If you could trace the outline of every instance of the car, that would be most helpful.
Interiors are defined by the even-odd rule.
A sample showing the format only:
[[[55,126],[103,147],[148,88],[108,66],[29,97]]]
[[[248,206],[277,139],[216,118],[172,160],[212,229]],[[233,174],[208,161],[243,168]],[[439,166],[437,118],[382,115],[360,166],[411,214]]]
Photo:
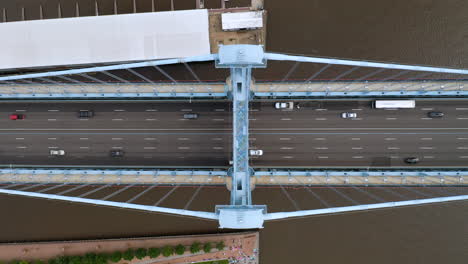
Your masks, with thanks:
[[[59,150],[51,149],[49,152],[50,155],[55,156],[61,156],[65,155],[65,151],[63,150]]]
[[[249,152],[250,155],[253,156],[262,156],[263,154],[263,150],[255,150],[251,149]]]
[[[25,119],[26,116],[23,114],[12,114],[9,116],[10,120],[21,120]]]
[[[357,113],[353,112],[343,112],[342,114],[341,112],[341,117],[345,119],[350,118],[357,118]]]
[[[444,115],[444,113],[439,111],[430,111],[432,112],[428,112],[427,115],[428,117],[433,118],[442,118]]]
[[[415,164],[419,162],[420,160],[419,158],[415,157],[408,157],[404,159],[404,162],[408,164]]]
[[[78,118],[90,118],[94,116],[94,111],[92,110],[79,110],[78,113]]]
[[[275,108],[278,109],[293,109],[294,107],[294,102],[276,102],[274,105]]]
[[[123,157],[124,153],[124,151],[122,150],[111,150],[110,153],[111,157]]]
[[[198,119],[199,115],[196,113],[185,113],[183,116],[184,119]]]

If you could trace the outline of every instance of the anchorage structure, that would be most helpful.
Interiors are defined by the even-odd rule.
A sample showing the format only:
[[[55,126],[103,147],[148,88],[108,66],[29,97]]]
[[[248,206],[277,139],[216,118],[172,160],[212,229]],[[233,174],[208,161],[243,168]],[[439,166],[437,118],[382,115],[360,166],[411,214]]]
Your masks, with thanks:
[[[291,98],[310,99],[326,97],[448,97],[463,97],[468,95],[468,70],[429,67],[285,55],[264,52],[262,46],[242,45],[220,46],[219,54],[176,59],[159,60],[125,64],[33,73],[0,77],[0,97],[10,99],[49,98],[64,99],[103,98],[223,98],[232,100],[233,110],[233,165],[229,170],[189,170],[180,168],[176,170],[98,170],[35,169],[17,168],[3,169],[0,174],[0,182],[5,184],[0,193],[60,200],[190,216],[219,221],[221,228],[261,228],[264,221],[303,216],[367,210],[463,200],[467,200],[468,196],[457,188],[466,186],[468,171],[463,168],[448,170],[354,170],[256,169],[249,166],[249,101],[253,98]],[[226,182],[231,192],[230,205],[217,205],[214,213],[161,207],[156,205],[143,205],[132,202],[158,184],[184,184],[206,185],[215,182]],[[287,198],[294,204],[283,185],[310,186],[326,186],[353,204],[348,206],[329,206],[325,208],[302,210],[297,206],[295,211],[268,213],[266,205],[253,205],[251,192],[253,179],[259,184],[273,184],[278,181]],[[190,63],[207,63],[214,62],[217,68],[227,68],[231,71],[227,84],[221,82],[206,82],[191,68]],[[178,64],[183,66],[195,81],[181,83],[161,67],[169,64]],[[130,188],[136,184],[146,184],[148,188],[126,202],[107,201],[113,196]],[[335,187],[351,186],[359,193],[363,192],[375,201],[362,204]],[[286,69],[285,75],[275,81],[264,81],[261,76],[267,70],[267,60],[272,63],[268,66]],[[88,195],[113,185],[120,184],[125,187],[101,199],[83,198]],[[389,201],[366,191],[368,186],[379,187],[399,197],[398,201]],[[401,195],[384,186],[402,186],[416,193],[418,197]],[[171,84],[157,82],[149,77],[147,69],[157,71],[168,79]],[[447,186],[451,188],[433,194],[413,187]],[[97,185],[94,189],[78,196],[65,195],[86,186]],[[65,187],[74,183],[70,189],[56,193],[49,193],[54,189]],[[308,189],[318,199],[327,205],[315,191]],[[254,68],[266,68],[256,69],[254,81],[252,74]],[[284,64],[280,61],[289,61],[293,64]],[[103,179],[115,179],[108,182]],[[46,188],[37,190],[41,186]]]

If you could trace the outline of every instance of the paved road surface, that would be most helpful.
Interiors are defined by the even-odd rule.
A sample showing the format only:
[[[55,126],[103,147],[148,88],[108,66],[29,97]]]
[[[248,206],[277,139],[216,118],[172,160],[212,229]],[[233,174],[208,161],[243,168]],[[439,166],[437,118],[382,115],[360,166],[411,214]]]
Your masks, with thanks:
[[[3,165],[95,165],[138,166],[228,166],[232,150],[231,130],[232,114],[230,104],[225,102],[193,103],[113,103],[3,103],[0,107],[0,145],[0,160]],[[408,166],[403,163],[404,157],[418,157],[422,159],[418,166],[437,166],[468,167],[468,101],[417,101],[416,109],[394,110],[371,109],[371,100],[355,101],[330,101],[300,102],[300,108],[289,111],[275,110],[272,102],[252,102],[250,116],[250,143],[252,148],[265,150],[262,157],[252,157],[252,165],[259,167],[372,167]],[[77,119],[77,110],[93,109],[96,117],[88,119]],[[447,115],[440,119],[427,118],[427,111],[441,110]],[[109,151],[120,148],[126,152],[124,158],[110,158]],[[358,119],[342,119],[340,115],[344,110],[358,113]],[[62,157],[53,157],[48,155],[50,149],[63,149],[67,154]],[[194,112],[201,114],[198,120],[183,120],[183,113]],[[7,119],[10,113],[24,113],[27,119],[14,121]]]

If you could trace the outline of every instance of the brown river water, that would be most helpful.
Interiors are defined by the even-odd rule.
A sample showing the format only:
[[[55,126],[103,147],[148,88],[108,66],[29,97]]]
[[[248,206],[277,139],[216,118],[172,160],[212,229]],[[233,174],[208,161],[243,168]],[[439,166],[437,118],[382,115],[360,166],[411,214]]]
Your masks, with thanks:
[[[269,11],[268,24],[267,51],[337,57],[468,68],[468,0],[405,0],[382,1],[368,0],[346,1],[326,0],[266,0],[265,7]],[[275,264],[286,263],[380,263],[431,263],[468,263],[468,202],[456,202],[447,204],[388,210],[287,220],[267,223],[261,231],[261,263]],[[42,241],[64,239],[106,238],[139,236],[149,236],[220,232],[215,222],[149,213],[34,199],[21,198],[2,195],[0,201],[0,241]],[[43,4],[44,17],[56,17],[58,0],[0,0],[0,8],[6,7],[8,21],[21,19],[21,7],[25,6],[25,19],[35,19],[39,17],[38,4]],[[207,188],[200,192],[190,209],[213,211],[215,202],[228,203],[229,196],[226,188]],[[290,207],[290,203],[279,190],[267,190],[259,188],[253,192],[254,201],[261,203],[275,201],[271,206],[277,208]],[[183,207],[195,188],[178,188],[161,206]],[[80,0],[80,15],[94,15],[94,1]],[[73,16],[75,0],[61,0],[63,16]],[[112,14],[112,0],[100,0],[100,14]],[[132,0],[118,0],[120,13],[132,12]],[[151,11],[151,1],[137,0],[137,12]],[[176,9],[194,8],[193,0],[175,0]],[[292,196],[303,203],[314,199],[303,192],[293,192]],[[156,0],[158,10],[169,10],[170,0]],[[204,0],[208,8],[219,8],[219,1]],[[151,200],[162,196],[168,190],[160,190],[146,199]],[[241,6],[249,2],[231,0],[227,6]]]

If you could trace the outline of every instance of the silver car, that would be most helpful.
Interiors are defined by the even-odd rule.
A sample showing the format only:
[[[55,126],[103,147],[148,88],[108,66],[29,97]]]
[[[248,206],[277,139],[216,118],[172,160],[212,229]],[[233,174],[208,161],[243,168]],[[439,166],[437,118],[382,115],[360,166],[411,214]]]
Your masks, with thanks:
[[[57,150],[51,149],[49,152],[50,155],[55,156],[61,156],[65,155],[65,151],[63,150]]]
[[[262,156],[263,154],[263,150],[255,150],[251,149],[249,152],[250,155],[253,156]]]
[[[343,112],[342,114],[341,112],[341,117],[345,119],[350,118],[357,118],[357,113],[353,112]]]

